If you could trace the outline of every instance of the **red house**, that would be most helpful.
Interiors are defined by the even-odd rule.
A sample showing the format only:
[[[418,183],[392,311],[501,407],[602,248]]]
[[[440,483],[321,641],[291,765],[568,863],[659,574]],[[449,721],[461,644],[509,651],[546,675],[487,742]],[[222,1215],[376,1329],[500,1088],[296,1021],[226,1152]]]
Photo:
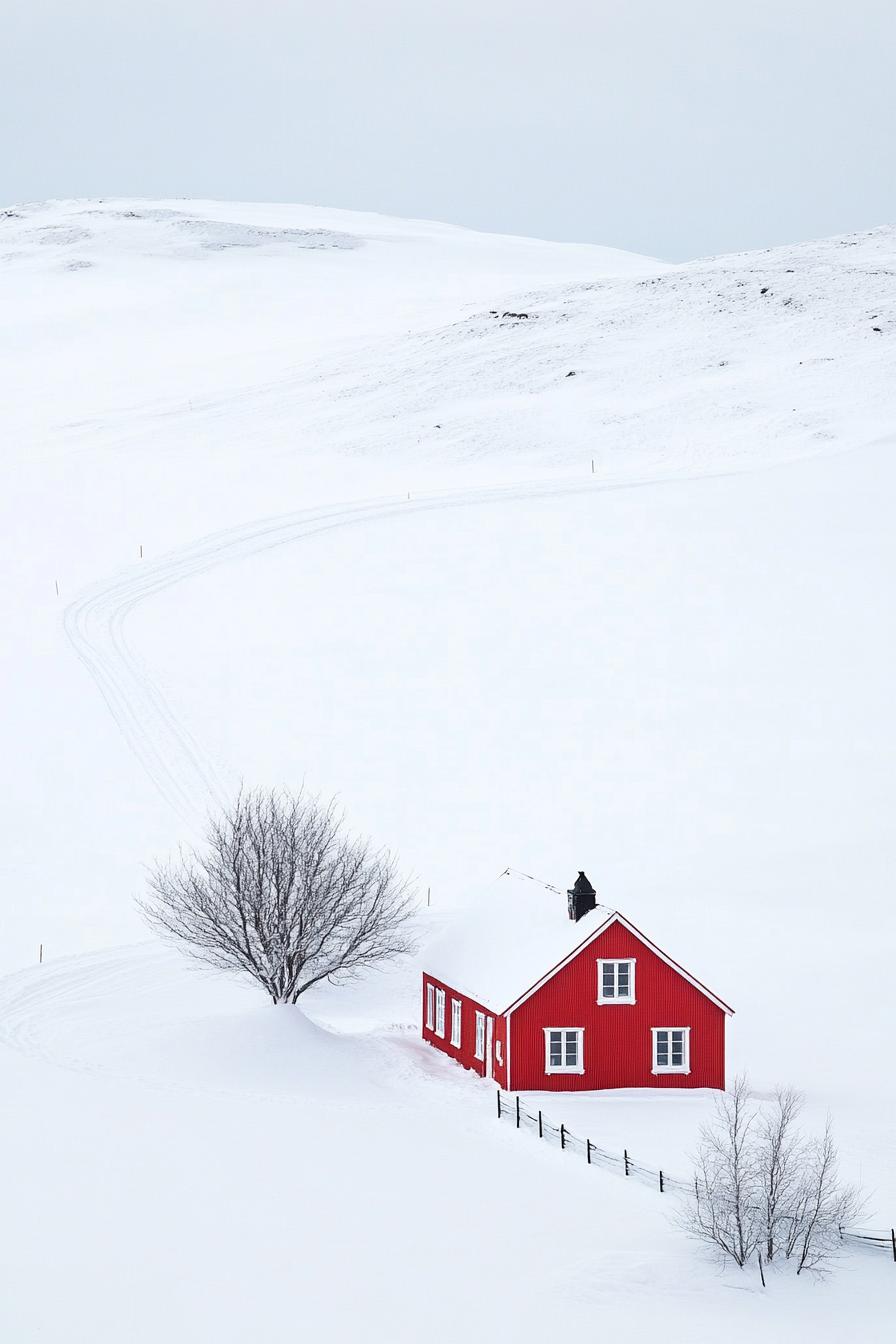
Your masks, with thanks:
[[[423,974],[423,1038],[434,1047],[509,1091],[584,1090],[642,1087],[725,1088],[725,1020],[733,1010],[622,915],[597,903],[595,891],[582,871],[568,894],[565,912],[561,894],[508,871],[485,900],[432,945],[427,960],[431,968]]]

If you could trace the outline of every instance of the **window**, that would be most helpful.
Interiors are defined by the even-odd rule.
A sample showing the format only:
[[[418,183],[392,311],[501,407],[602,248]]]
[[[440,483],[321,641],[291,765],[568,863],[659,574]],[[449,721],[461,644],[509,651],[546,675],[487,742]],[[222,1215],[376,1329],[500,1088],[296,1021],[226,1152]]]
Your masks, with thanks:
[[[444,989],[436,989],[435,997],[436,1001],[436,1023],[435,1030],[437,1035],[444,1037],[445,1033],[445,1007],[446,997]]]
[[[583,1038],[584,1030],[580,1028],[545,1028],[545,1070],[547,1074],[564,1073],[584,1073],[583,1052]]]
[[[598,988],[598,1004],[619,1003],[635,1004],[635,959],[624,960],[597,960]]]
[[[485,1014],[477,1011],[475,1018],[475,1058],[479,1060],[484,1060],[485,1056]]]
[[[427,1029],[432,1030],[434,1023],[434,997],[435,993],[433,984],[428,983],[426,987],[426,1025]]]
[[[678,1028],[653,1028],[653,1073],[689,1073],[689,1047],[690,1027],[680,1027]]]
[[[451,1036],[451,1042],[452,1047],[460,1047],[461,1043],[462,1007],[462,1002],[458,999],[452,999]]]

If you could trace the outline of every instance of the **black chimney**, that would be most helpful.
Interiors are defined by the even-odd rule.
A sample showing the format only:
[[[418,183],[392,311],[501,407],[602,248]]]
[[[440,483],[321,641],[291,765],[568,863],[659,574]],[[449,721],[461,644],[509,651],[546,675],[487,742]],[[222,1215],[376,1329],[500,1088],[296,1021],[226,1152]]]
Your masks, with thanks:
[[[584,872],[580,871],[572,889],[567,890],[569,918],[576,922],[596,907],[596,892]]]

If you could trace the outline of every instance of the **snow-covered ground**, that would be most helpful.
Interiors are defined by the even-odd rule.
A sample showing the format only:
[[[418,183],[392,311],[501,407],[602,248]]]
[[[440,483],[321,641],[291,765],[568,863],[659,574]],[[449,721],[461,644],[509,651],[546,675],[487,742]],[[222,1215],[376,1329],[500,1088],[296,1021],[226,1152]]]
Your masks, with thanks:
[[[894,737],[891,500],[896,479],[896,231],[670,267],[605,249],[492,237],[438,225],[296,207],[117,201],[18,207],[0,216],[0,364],[4,485],[0,505],[5,854],[0,869],[0,1123],[5,1163],[0,1335],[13,1341],[242,1340],[309,1321],[341,1340],[532,1338],[611,1328],[637,1340],[662,1323],[669,1338],[841,1338],[883,1329],[895,1271],[884,1255],[852,1258],[835,1282],[817,1287],[718,1274],[677,1231],[661,1198],[498,1126],[491,1092],[417,1043],[418,962],[307,1004],[316,1026],[149,943],[133,907],[146,861],[195,836],[208,806],[245,780],[338,790],[355,825],[398,849],[433,896],[421,942],[508,864],[565,886],[584,866],[600,891],[734,1005],[730,1058],[762,1091],[783,1080],[806,1090],[813,1120],[832,1110],[848,1173],[864,1180],[874,1226],[896,1217],[896,1171],[888,1058]],[[684,1172],[708,1096],[625,1094],[549,1100],[548,1112],[610,1147],[627,1146],[648,1163]]]

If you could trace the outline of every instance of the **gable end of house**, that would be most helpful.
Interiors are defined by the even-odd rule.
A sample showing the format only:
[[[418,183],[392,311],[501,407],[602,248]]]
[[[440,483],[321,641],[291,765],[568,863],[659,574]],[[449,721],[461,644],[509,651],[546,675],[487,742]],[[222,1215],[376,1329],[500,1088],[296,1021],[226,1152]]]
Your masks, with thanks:
[[[660,948],[618,911],[613,911],[602,923],[569,953],[512,1002],[502,1013],[508,1020],[517,1009],[545,986],[568,965],[615,924],[620,924],[638,941],[726,1015],[734,1016],[734,1009],[716,995],[706,986]]]

